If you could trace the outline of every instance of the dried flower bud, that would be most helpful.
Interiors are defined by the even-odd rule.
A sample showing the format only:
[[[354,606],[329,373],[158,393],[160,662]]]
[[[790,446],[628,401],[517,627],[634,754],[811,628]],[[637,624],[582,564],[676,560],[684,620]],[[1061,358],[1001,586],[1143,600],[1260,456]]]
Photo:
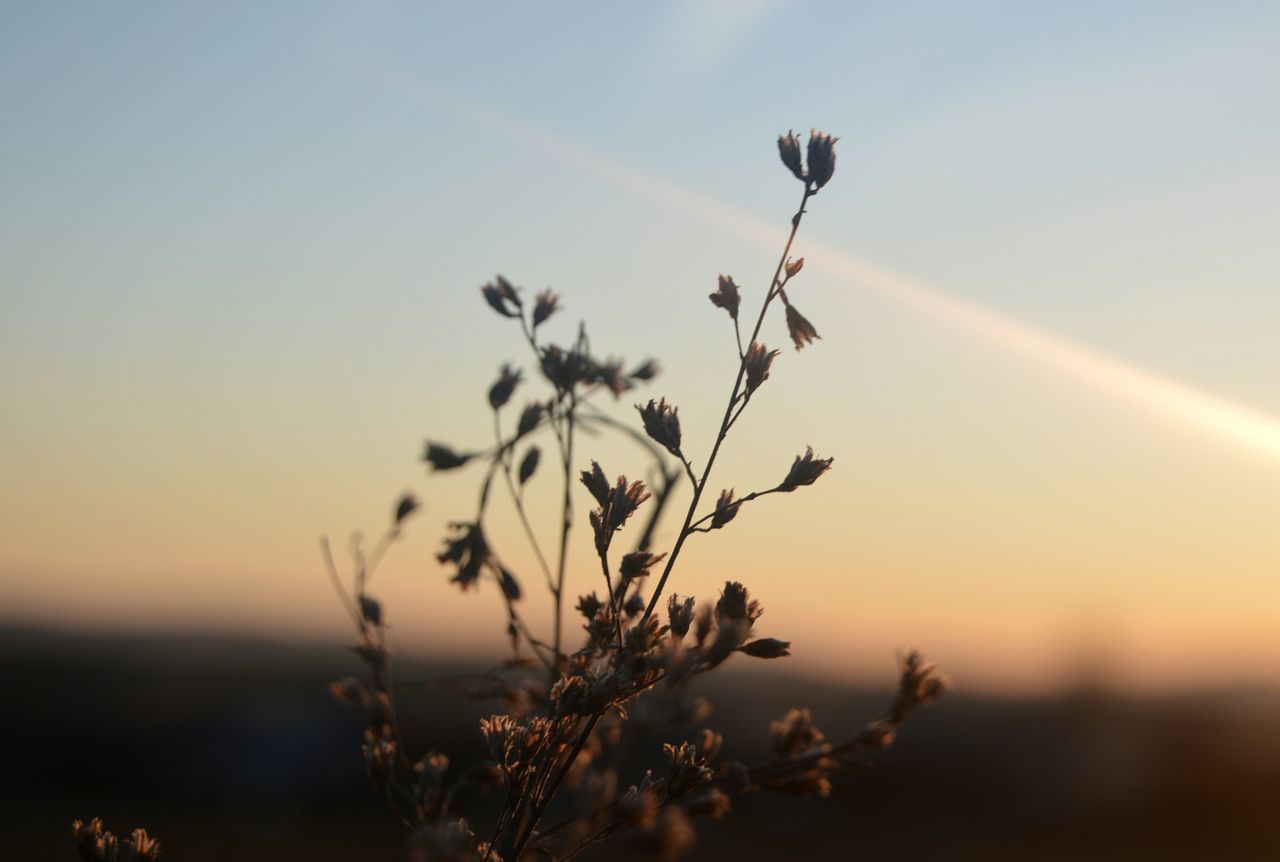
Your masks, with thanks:
[[[504,596],[511,601],[515,601],[521,598],[521,589],[517,580],[511,571],[504,566],[498,564],[497,568],[499,584]]]
[[[682,601],[673,593],[668,600],[668,617],[671,634],[677,638],[683,638],[688,632],[694,617],[695,601],[693,597],[687,597]]]
[[[508,402],[516,387],[521,381],[521,372],[504,363],[500,371],[500,376],[490,389],[488,393],[488,399],[491,407],[496,410],[502,407]]]
[[[802,269],[804,265],[804,258],[802,257],[795,260],[788,260],[785,266],[785,272],[788,279],[792,278],[798,274]]]
[[[670,406],[663,398],[656,402],[650,399],[646,406],[635,405],[641,416],[646,434],[673,455],[681,458],[681,431],[677,408]]]
[[[655,554],[641,550],[626,554],[622,559],[619,566],[620,578],[626,583],[649,574],[649,569],[666,557],[666,553]]]
[[[759,602],[750,598],[748,590],[739,582],[726,582],[725,587],[715,607],[715,615],[718,622],[722,624],[732,621],[745,621],[749,628],[762,615],[763,609]]]
[[[145,829],[137,828],[132,831],[129,841],[132,847],[134,862],[156,862],[160,857],[160,842],[149,836]]]
[[[934,701],[950,690],[952,685],[948,677],[940,671],[936,664],[926,659],[917,651],[911,651],[903,657],[899,690],[894,705],[892,718],[896,721],[901,721],[910,710],[918,706]]]
[[[737,320],[740,303],[740,296],[738,287],[731,277],[721,274],[718,279],[718,286],[716,291],[708,296],[713,304],[726,310],[730,315],[732,319]]]
[[[594,619],[603,607],[603,604],[594,591],[587,595],[580,596],[577,606],[577,610],[588,620]]]
[[[381,625],[382,621],[382,615],[380,603],[376,600],[366,595],[358,596],[361,615],[365,620],[374,625]]]
[[[778,148],[782,162],[793,174],[798,180],[805,181],[806,177],[801,161],[800,142],[792,130],[785,135],[780,135],[778,139]]]
[[[785,317],[789,333],[798,352],[807,344],[820,337],[811,323],[789,303],[786,304]]]
[[[753,341],[746,351],[745,361],[746,365],[746,394],[748,398],[768,378],[773,359],[780,353],[776,350],[769,351],[763,344]]]
[[[547,289],[537,294],[532,319],[534,329],[542,324],[561,308],[559,304],[559,296],[549,289]]]
[[[811,130],[807,153],[808,179],[813,185],[814,191],[819,190],[827,184],[833,175],[835,166],[835,158],[834,145],[839,140],[824,132]]]
[[[790,492],[801,486],[812,484],[831,467],[835,458],[815,458],[811,447],[806,447],[806,452],[802,457],[797,455],[786,477],[778,487],[779,491]]]
[[[712,516],[711,525],[712,529],[719,529],[733,520],[736,516],[740,508],[741,502],[734,499],[734,489],[727,489],[722,491],[718,499]]]
[[[427,441],[423,459],[427,462],[437,471],[444,471],[459,468],[465,465],[475,455],[471,453],[459,453],[445,445]]]
[[[410,515],[421,507],[418,501],[411,493],[405,493],[398,502],[393,517],[393,523],[398,526]]]
[[[533,476],[538,466],[540,457],[540,451],[538,447],[534,446],[527,451],[519,466],[518,477],[519,483],[522,487]]]
[[[522,306],[515,289],[505,278],[499,275],[494,282],[490,282],[481,288],[482,294],[489,305],[500,314],[506,317],[519,317]]]
[[[517,437],[522,437],[533,431],[541,421],[546,409],[542,403],[534,402],[527,405],[522,412],[517,425]]]
[[[611,487],[600,465],[593,459],[591,471],[582,471],[580,475],[582,482],[600,506],[604,506],[608,502]]]
[[[738,649],[743,653],[756,658],[771,659],[789,656],[790,642],[783,641],[775,638],[759,638],[743,645]]]
[[[633,379],[643,381],[649,381],[656,377],[660,372],[660,368],[656,360],[647,359],[628,374]]]
[[[770,723],[773,751],[780,756],[790,757],[807,752],[825,742],[825,737],[821,730],[813,724],[809,708],[790,709],[781,720]]]

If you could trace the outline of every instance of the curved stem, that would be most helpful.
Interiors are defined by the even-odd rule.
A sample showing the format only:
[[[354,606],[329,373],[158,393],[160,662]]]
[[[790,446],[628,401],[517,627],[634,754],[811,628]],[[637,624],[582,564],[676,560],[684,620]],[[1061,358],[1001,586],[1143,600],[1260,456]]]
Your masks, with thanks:
[[[653,613],[685,541],[690,534],[690,528],[717,456],[734,415],[734,409],[739,399],[746,373],[745,353],[740,361],[737,377],[718,432],[699,481],[695,483],[692,499],[683,524],[644,614],[639,624],[643,625]],[[778,262],[748,344],[755,342],[758,336],[771,301],[777,294],[779,280],[802,219],[807,201],[814,193],[810,184],[806,183],[804,192],[799,208],[793,217],[791,230]]]

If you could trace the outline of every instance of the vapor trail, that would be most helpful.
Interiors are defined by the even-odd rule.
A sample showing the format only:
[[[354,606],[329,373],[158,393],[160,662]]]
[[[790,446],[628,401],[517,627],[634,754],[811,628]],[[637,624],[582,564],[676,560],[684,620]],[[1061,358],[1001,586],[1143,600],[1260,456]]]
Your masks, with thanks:
[[[954,296],[934,286],[880,268],[829,246],[806,240],[811,253],[807,269],[824,271],[830,276],[878,294],[902,306],[994,344],[1095,389],[1227,443],[1234,444],[1280,463],[1280,418],[1062,337]],[[541,129],[437,94],[440,98],[473,119],[503,131],[552,156],[659,205],[687,214],[751,241],[775,244],[783,226],[746,215],[720,202],[678,186]]]

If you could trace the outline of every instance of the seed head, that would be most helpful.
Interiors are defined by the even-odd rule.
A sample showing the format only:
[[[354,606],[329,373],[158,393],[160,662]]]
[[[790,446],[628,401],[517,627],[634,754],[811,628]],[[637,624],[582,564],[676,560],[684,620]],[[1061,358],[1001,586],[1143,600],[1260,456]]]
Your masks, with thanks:
[[[731,277],[721,274],[718,278],[718,286],[716,291],[708,296],[713,304],[726,310],[733,320],[737,320],[740,303],[740,296],[738,287]]]
[[[482,286],[481,291],[487,303],[500,314],[506,317],[519,317],[522,304],[514,287],[502,276],[498,275],[495,280]]]
[[[500,376],[490,389],[488,393],[488,399],[492,408],[496,410],[502,407],[508,402],[516,387],[521,381],[521,372],[504,363],[500,370]]]
[[[806,447],[806,453],[802,456],[796,456],[792,466],[786,477],[778,487],[779,491],[790,492],[801,486],[812,484],[831,467],[835,458],[815,458],[811,447]]]
[[[647,359],[628,374],[633,380],[650,381],[660,373],[660,368],[656,360],[651,359]]]
[[[418,500],[410,493],[406,493],[399,500],[396,507],[393,518],[393,523],[398,526],[400,524],[420,507]]]
[[[640,413],[646,434],[673,455],[681,458],[681,431],[677,408],[670,406],[663,398],[656,402],[650,399],[646,406],[634,405]]]
[[[799,181],[806,181],[806,176],[801,161],[800,142],[792,130],[785,135],[778,135],[778,145],[780,157],[783,163]]]
[[[561,308],[559,304],[559,296],[549,288],[537,294],[532,317],[533,328],[537,328]]]
[[[671,634],[677,638],[683,638],[688,632],[694,617],[695,600],[692,596],[681,600],[673,593],[668,600],[668,617]]]
[[[538,402],[534,402],[527,405],[522,412],[517,424],[517,436],[522,437],[531,432],[538,426],[546,409],[542,403]]]
[[[756,658],[771,659],[790,656],[790,642],[772,638],[759,638],[743,645],[739,650],[745,654]]]
[[[788,260],[785,266],[785,272],[788,279],[792,278],[798,274],[802,269],[804,265],[804,258],[802,257],[795,260]]]
[[[789,334],[793,341],[797,352],[807,344],[820,337],[811,323],[788,302],[786,306],[785,316]]]
[[[763,609],[759,602],[750,598],[748,590],[739,582],[726,582],[723,592],[715,607],[715,615],[718,622],[722,624],[732,621],[746,622],[748,628],[763,614]]]
[[[628,582],[647,575],[652,567],[666,557],[666,553],[654,554],[643,550],[639,550],[627,554],[623,557],[619,566],[620,575],[624,583]]]
[[[596,501],[598,505],[603,506],[607,503],[611,488],[610,484],[598,462],[592,460],[592,470],[581,472],[580,477],[582,482]]]
[[[780,352],[776,350],[769,351],[763,344],[753,341],[747,350],[745,358],[746,368],[746,393],[748,397],[768,378],[773,360]]]
[[[815,191],[822,189],[833,176],[835,165],[834,145],[839,140],[824,132],[811,130],[808,146],[807,160],[808,168],[808,179],[813,185]]]
[[[475,453],[460,453],[446,445],[428,441],[424,453],[423,459],[432,466],[434,471],[444,471],[456,469],[464,466],[473,457]]]
[[[540,451],[538,447],[534,446],[529,449],[520,463],[518,475],[519,484],[522,486],[533,476],[538,466],[540,457]]]
[[[716,529],[723,527],[734,519],[738,513],[741,502],[734,500],[734,489],[727,489],[722,491],[717,501],[711,522],[711,528]]]

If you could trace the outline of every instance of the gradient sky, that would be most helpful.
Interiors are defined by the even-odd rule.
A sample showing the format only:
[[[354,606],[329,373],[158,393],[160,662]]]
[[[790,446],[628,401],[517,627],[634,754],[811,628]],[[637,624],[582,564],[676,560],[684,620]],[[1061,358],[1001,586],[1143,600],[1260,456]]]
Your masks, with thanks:
[[[1280,6],[1264,3],[828,3],[729,1],[646,4],[0,3],[0,607],[11,622],[345,639],[344,619],[318,565],[317,535],[380,530],[395,495],[412,488],[427,506],[376,581],[403,645],[469,649],[495,638],[503,623],[492,590],[460,597],[432,556],[446,521],[470,512],[474,476],[429,477],[417,460],[423,438],[482,444],[490,435],[484,393],[503,359],[526,361],[516,334],[481,303],[476,288],[499,271],[530,290],[554,285],[568,308],[551,333],[566,340],[584,318],[601,352],[660,358],[667,372],[651,391],[679,403],[692,459],[700,463],[733,378],[732,330],[705,297],[723,271],[759,297],[800,188],[775,158],[777,132],[819,126],[841,136],[837,177],[813,203],[797,250],[811,260],[793,297],[824,337],[801,355],[787,348],[712,479],[742,492],[774,483],[806,443],[838,460],[819,486],[746,509],[734,528],[692,543],[675,589],[710,597],[727,576],[744,580],[765,602],[768,633],[794,640],[792,668],[825,675],[889,677],[895,648],[919,645],[973,690],[1044,690],[1090,677],[1147,690],[1242,682],[1280,684],[1280,171]],[[609,472],[639,471],[634,449],[601,446]],[[512,536],[506,556],[537,584],[525,547]],[[785,328],[775,319],[764,340],[785,348]],[[1216,409],[1248,418],[1241,434]],[[596,587],[584,555],[578,585]],[[549,471],[533,494],[555,494]]]

